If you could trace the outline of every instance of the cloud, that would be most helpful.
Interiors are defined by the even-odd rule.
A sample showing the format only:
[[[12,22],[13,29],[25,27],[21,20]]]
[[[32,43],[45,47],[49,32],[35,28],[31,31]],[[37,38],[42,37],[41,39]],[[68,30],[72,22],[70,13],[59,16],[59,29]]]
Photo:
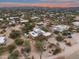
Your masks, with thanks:
[[[47,7],[79,7],[79,0],[0,0],[0,6],[6,6],[8,7],[13,6],[34,6]],[[2,2],[1,3],[1,1],[2,1]],[[10,1],[10,2],[9,3],[9,1]]]
[[[74,7],[79,6],[79,4],[71,3],[66,3],[56,4],[44,3],[18,3],[8,2],[6,3],[0,3],[0,7],[6,7],[19,6],[30,6],[43,7]]]
[[[72,3],[79,2],[79,0],[0,0],[0,2],[15,2],[28,3],[69,3],[74,2]]]
[[[79,0],[39,0],[43,2],[54,3],[74,3],[79,2]]]

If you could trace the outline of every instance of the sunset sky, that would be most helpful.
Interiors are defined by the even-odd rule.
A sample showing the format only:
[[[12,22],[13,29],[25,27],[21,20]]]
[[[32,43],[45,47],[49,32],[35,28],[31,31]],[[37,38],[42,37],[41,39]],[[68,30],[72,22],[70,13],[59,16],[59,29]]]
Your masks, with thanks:
[[[37,6],[44,7],[79,7],[79,0],[0,0],[0,7],[6,7],[19,6],[36,6],[39,7]]]

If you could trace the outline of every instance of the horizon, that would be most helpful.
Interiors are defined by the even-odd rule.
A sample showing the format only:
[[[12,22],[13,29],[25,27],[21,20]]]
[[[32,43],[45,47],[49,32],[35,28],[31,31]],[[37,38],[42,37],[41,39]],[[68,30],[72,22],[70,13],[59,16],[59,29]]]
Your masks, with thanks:
[[[40,7],[62,7],[60,8],[67,7],[79,7],[79,0],[74,0],[76,1],[72,0],[19,0],[21,1],[17,0],[0,0],[0,7],[18,7],[27,6]]]

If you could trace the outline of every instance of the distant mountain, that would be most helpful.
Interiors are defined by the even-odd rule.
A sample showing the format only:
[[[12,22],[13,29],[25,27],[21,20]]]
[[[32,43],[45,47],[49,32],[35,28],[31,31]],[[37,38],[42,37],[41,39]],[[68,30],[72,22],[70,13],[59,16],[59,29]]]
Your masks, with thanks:
[[[22,7],[0,7],[0,9],[17,9],[21,10],[26,9],[33,9],[38,10],[42,10],[55,11],[62,11],[60,12],[69,11],[79,11],[79,7],[74,7],[62,8],[55,8],[43,7],[35,7],[29,6],[25,7],[26,6]]]

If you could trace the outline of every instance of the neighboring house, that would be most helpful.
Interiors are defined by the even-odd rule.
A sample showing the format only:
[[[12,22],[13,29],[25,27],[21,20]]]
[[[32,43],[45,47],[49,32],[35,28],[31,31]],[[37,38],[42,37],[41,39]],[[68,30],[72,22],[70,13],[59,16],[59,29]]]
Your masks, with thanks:
[[[41,19],[39,17],[35,16],[34,16],[30,18],[34,20],[35,19]]]
[[[44,24],[44,22],[38,22],[37,25],[40,26]]]
[[[49,14],[50,17],[53,17],[55,15],[53,14]]]
[[[79,22],[73,22],[73,24],[75,28],[79,28]]]
[[[21,20],[20,22],[23,24],[30,21],[26,20]]]
[[[77,21],[79,21],[79,16],[76,16],[75,19]]]
[[[29,34],[30,38],[35,39],[33,38],[40,36],[38,35],[42,35],[46,37],[51,36],[51,33],[50,32],[46,32],[42,30],[39,28],[34,28],[33,31],[29,32]]]
[[[20,17],[10,17],[10,19],[15,19]]]
[[[12,21],[15,21],[16,22],[20,21],[20,18],[16,16],[17,17],[12,17],[8,18]]]
[[[9,20],[10,20],[9,25],[11,25],[16,24],[20,22],[20,18],[18,17],[10,17]]]
[[[56,31],[61,32],[65,30],[68,30],[69,28],[69,26],[65,25],[57,25],[53,27],[53,30]]]
[[[17,23],[16,22],[12,20],[12,21],[9,22],[9,25],[13,25]]]
[[[4,37],[0,37],[0,44],[5,44],[6,38]]]
[[[3,18],[0,18],[0,21],[3,21]]]
[[[35,24],[37,25],[35,26],[38,26],[40,28],[44,27],[44,22],[39,22]]]

